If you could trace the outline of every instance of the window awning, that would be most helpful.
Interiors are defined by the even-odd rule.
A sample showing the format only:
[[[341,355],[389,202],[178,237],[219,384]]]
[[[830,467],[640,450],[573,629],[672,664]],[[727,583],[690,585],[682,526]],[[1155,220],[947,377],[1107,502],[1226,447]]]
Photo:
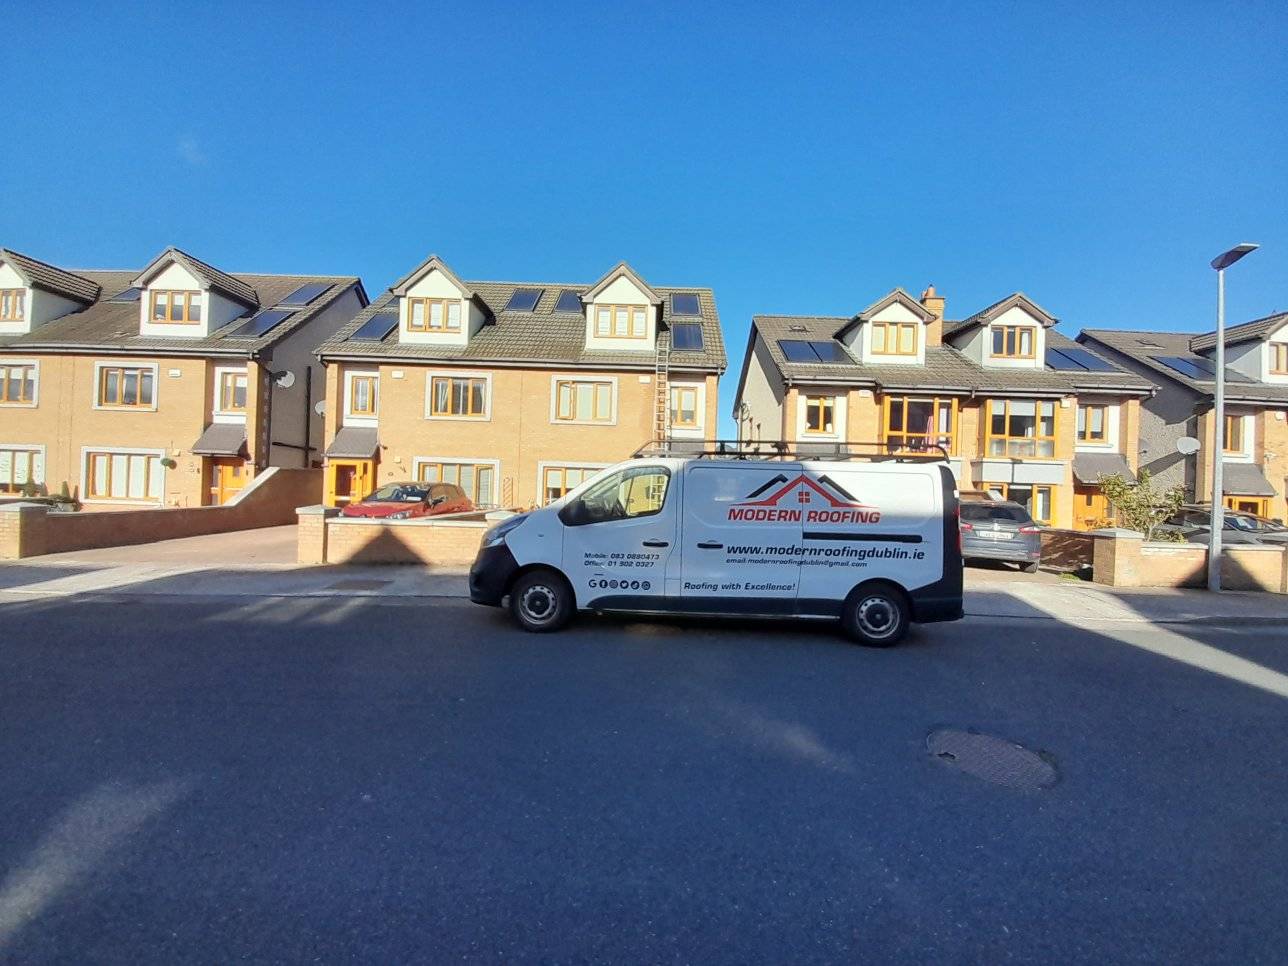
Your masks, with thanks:
[[[1128,482],[1134,483],[1137,479],[1130,468],[1124,455],[1116,453],[1075,453],[1072,467],[1075,480],[1080,484],[1093,485],[1099,484],[1104,477],[1118,475]]]
[[[244,457],[248,455],[246,430],[244,424],[226,424],[214,423],[207,428],[191,448],[191,452],[196,455],[211,456]]]
[[[1222,494],[1229,495],[1272,497],[1277,493],[1260,467],[1252,463],[1233,462],[1225,460],[1222,469]]]
[[[376,427],[343,427],[338,431],[325,455],[329,458],[372,459],[376,454],[378,447],[378,436]]]

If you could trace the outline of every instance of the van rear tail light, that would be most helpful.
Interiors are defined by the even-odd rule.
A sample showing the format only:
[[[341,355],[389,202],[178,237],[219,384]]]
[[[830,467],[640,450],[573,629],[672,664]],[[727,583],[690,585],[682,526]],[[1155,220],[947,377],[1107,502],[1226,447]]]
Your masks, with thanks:
[[[962,530],[973,530],[974,528],[972,524],[967,522],[961,522],[958,527]]]

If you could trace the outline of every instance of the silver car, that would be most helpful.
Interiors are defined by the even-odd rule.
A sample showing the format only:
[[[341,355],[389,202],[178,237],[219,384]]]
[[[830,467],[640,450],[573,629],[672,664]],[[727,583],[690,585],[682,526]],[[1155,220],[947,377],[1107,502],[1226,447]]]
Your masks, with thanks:
[[[973,559],[987,559],[1016,562],[1024,572],[1037,572],[1041,557],[1040,529],[1025,508],[1017,503],[1002,501],[965,502],[960,505],[960,524],[963,562]]]

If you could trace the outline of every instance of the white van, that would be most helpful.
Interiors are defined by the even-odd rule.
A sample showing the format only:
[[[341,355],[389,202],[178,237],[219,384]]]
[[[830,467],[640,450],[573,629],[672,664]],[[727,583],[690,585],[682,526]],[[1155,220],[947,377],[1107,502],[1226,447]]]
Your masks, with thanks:
[[[924,459],[804,460],[661,457],[632,459],[603,470],[551,505],[507,519],[487,531],[470,574],[470,598],[477,603],[500,607],[507,596],[517,623],[535,633],[564,627],[575,611],[719,615],[840,620],[846,631],[861,643],[889,647],[905,635],[910,622],[952,621],[962,617],[962,575],[956,483],[946,463]]]

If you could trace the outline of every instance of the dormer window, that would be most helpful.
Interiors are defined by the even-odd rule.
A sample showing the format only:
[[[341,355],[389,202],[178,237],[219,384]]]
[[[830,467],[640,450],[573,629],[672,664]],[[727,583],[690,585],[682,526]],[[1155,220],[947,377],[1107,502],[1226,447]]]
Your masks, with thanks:
[[[414,332],[461,332],[462,305],[459,299],[408,298],[407,330]]]
[[[1274,375],[1288,375],[1288,343],[1269,343],[1270,361],[1269,372]]]
[[[203,297],[201,291],[165,290],[153,290],[150,294],[150,320],[155,323],[198,324],[202,322]]]
[[[872,352],[876,354],[914,356],[917,354],[917,330],[920,323],[872,322]]]
[[[25,289],[6,289],[0,290],[0,321],[23,321],[25,316]]]
[[[1034,326],[1016,325],[993,326],[992,333],[992,356],[999,358],[1024,359],[1031,360],[1035,358],[1036,333]]]
[[[645,339],[647,332],[647,316],[645,307],[640,306],[596,304],[595,335],[599,337]]]

